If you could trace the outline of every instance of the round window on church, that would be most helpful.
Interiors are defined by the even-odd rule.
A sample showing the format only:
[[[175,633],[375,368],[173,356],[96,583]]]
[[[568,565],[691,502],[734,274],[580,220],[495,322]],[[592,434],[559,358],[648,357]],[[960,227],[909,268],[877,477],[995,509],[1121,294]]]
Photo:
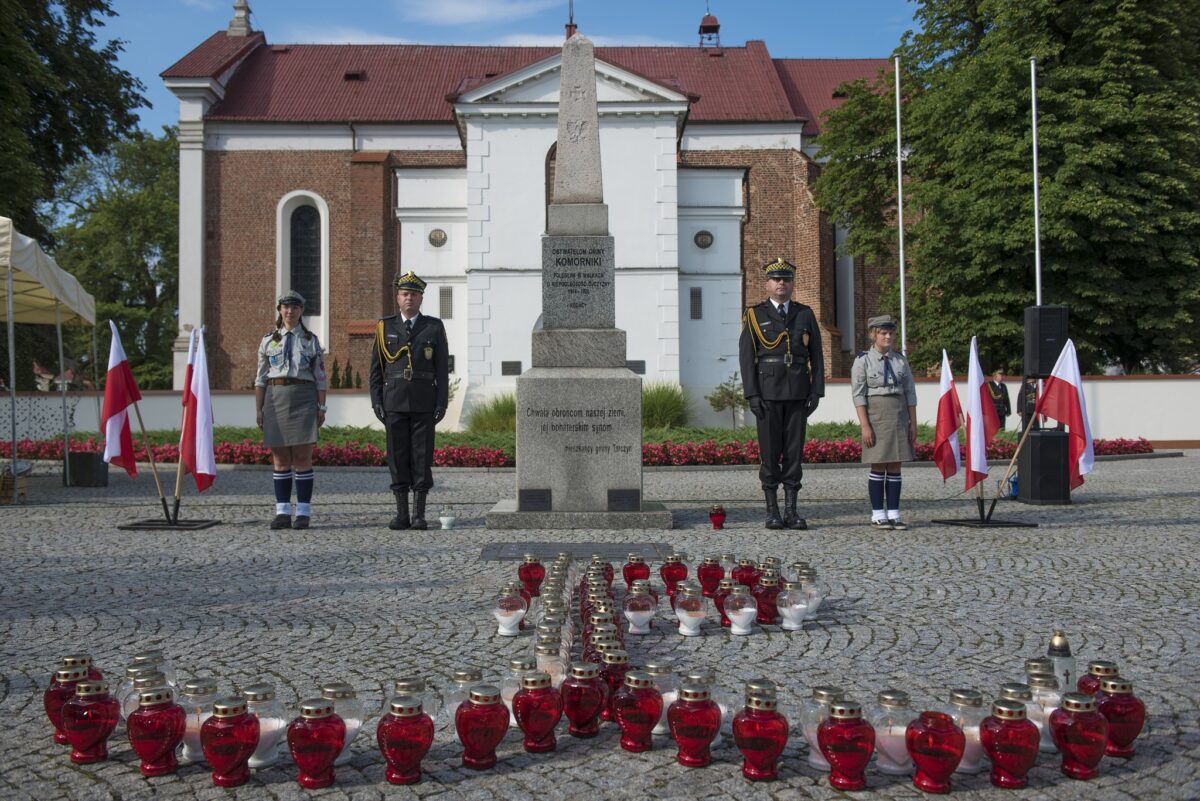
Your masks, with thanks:
[[[429,232],[428,241],[434,248],[439,248],[445,245],[448,240],[448,235],[443,229],[437,228]]]
[[[714,239],[713,234],[707,230],[699,230],[694,236],[694,242],[697,247],[701,249],[707,249],[712,246]]]

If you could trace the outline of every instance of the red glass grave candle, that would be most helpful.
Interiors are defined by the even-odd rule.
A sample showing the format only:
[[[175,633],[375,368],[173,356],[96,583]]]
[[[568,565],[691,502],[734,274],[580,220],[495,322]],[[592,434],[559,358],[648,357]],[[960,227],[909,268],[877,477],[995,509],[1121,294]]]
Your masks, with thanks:
[[[683,563],[681,555],[673,554],[666,558],[665,562],[660,569],[660,575],[664,582],[668,596],[673,596],[676,590],[677,583],[686,579],[688,575],[687,565]]]
[[[378,746],[387,764],[386,779],[390,784],[405,785],[418,783],[422,777],[421,762],[430,749],[434,739],[434,724],[429,714],[424,712],[421,698],[413,695],[400,695],[392,698],[389,704],[389,712],[378,722],[376,738]]]
[[[776,600],[780,590],[777,579],[766,575],[762,575],[757,586],[753,589],[753,594],[756,600],[758,608],[756,622],[760,624],[775,624],[780,622],[781,618],[778,612]]]
[[[555,728],[562,717],[563,709],[563,700],[560,694],[552,689],[550,674],[539,671],[534,671],[523,676],[521,690],[517,692],[512,701],[513,713],[524,736],[523,747],[528,753],[546,753],[556,750]]]
[[[1096,710],[1096,700],[1092,696],[1080,693],[1068,693],[1062,696],[1061,706],[1053,710],[1045,724],[1050,727],[1055,744],[1062,754],[1061,770],[1066,775],[1075,779],[1086,780],[1094,778],[1099,774],[1098,766],[1104,755],[1108,739],[1109,726],[1103,715]]]
[[[455,726],[464,748],[462,761],[464,766],[476,770],[484,770],[493,767],[497,761],[496,749],[509,728],[509,712],[501,702],[500,690],[492,685],[478,685],[471,688],[468,700],[460,705],[455,715]]]
[[[710,598],[715,594],[724,575],[724,568],[719,564],[719,559],[715,557],[706,557],[696,571],[703,595]]]
[[[518,569],[518,576],[528,594],[532,597],[538,597],[540,593],[540,587],[545,577],[546,572],[538,557],[532,554],[525,554],[523,562]]]
[[[1078,692],[1086,694],[1093,695],[1099,691],[1102,679],[1119,676],[1117,664],[1106,660],[1092,660],[1088,664],[1086,673],[1078,678],[1077,685]]]
[[[830,705],[830,717],[818,726],[818,742],[822,755],[830,765],[830,785],[837,789],[854,791],[866,789],[865,770],[874,751],[875,729],[863,719],[861,705],[853,701],[839,701]]]
[[[929,793],[949,793],[951,788],[950,778],[962,758],[966,744],[965,735],[949,715],[941,712],[925,711],[906,728],[906,745],[916,768],[913,779],[914,787]]]
[[[1034,765],[1038,755],[1040,735],[1035,723],[1027,719],[1025,703],[1017,700],[999,699],[993,702],[990,715],[983,720],[980,726],[981,743],[992,764],[990,779],[994,786],[1007,789],[1018,789],[1027,786],[1027,773]]]
[[[106,684],[101,681],[84,680],[75,684],[75,695],[62,706],[62,728],[71,746],[70,760],[78,765],[102,761],[108,758],[107,740],[114,730],[120,717],[119,703],[109,695]]]
[[[127,730],[131,746],[140,759],[140,772],[146,776],[158,776],[174,773],[177,769],[176,748],[182,740],[186,726],[186,712],[183,707],[175,703],[172,689],[161,687],[142,691],[139,696],[139,707],[127,717]]]
[[[756,564],[753,560],[746,558],[739,559],[738,567],[732,571],[732,576],[735,582],[746,586],[752,589],[757,585],[761,574]]]
[[[1104,754],[1115,757],[1128,758],[1133,756],[1135,750],[1132,744],[1142,731],[1145,721],[1145,708],[1143,702],[1133,694],[1133,684],[1119,676],[1101,680],[1100,692],[1096,697],[1098,710],[1108,722],[1108,743]]]
[[[723,525],[727,517],[726,511],[722,505],[715,504],[710,507],[709,514],[710,521],[714,530],[719,530],[723,529]]]
[[[612,707],[617,723],[621,731],[620,745],[622,749],[633,752],[642,752],[652,749],[652,731],[662,715],[662,697],[654,686],[653,679],[649,674],[639,671],[632,671],[624,675],[624,683],[613,696]]]
[[[731,626],[731,622],[725,611],[725,601],[732,592],[733,586],[736,582],[731,578],[724,578],[718,583],[718,588],[713,595],[713,602],[720,618],[720,625],[727,628]]]
[[[56,671],[43,695],[43,703],[45,712],[54,729],[53,739],[56,744],[69,744],[67,736],[63,729],[63,720],[62,715],[63,707],[75,694],[77,683],[86,679],[87,675],[87,668],[82,666],[76,666],[68,668],[61,668]]]
[[[87,680],[93,682],[98,681],[102,681],[104,677],[102,673],[93,663],[92,658],[89,654],[83,653],[75,653],[61,657],[59,667],[62,668],[83,667],[87,669]]]
[[[745,708],[736,715],[732,723],[732,729],[736,745],[743,756],[742,775],[751,780],[774,780],[778,774],[778,760],[787,743],[789,727],[786,718],[776,711],[776,699],[767,695],[753,694],[747,697]]]
[[[631,589],[634,581],[641,580],[648,580],[650,577],[650,567],[645,562],[644,558],[640,554],[632,553],[628,555],[628,560],[622,569],[622,575],[625,581],[627,590]]]
[[[698,683],[685,683],[679,692],[679,699],[671,703],[667,711],[667,720],[670,732],[678,747],[676,760],[679,764],[689,767],[700,767],[708,765],[711,761],[710,746],[719,732],[721,721],[720,707],[711,699],[709,687]]]
[[[213,705],[213,714],[204,721],[200,731],[200,742],[205,759],[211,767],[213,783],[219,787],[235,787],[246,783],[250,776],[249,760],[258,746],[260,729],[258,717],[248,712],[246,702],[237,696],[216,700]]]
[[[626,676],[630,669],[630,662],[628,652],[618,648],[605,651],[602,659],[601,676],[609,688],[607,705],[601,710],[601,720],[610,721],[616,720],[614,704],[617,692],[622,688]]]
[[[598,732],[601,711],[607,705],[609,693],[608,686],[602,677],[598,666],[587,661],[572,663],[569,675],[563,682],[560,688],[560,694],[563,700],[563,711],[569,722],[568,733],[579,738],[594,738]]]
[[[316,789],[332,785],[335,777],[334,762],[342,750],[347,729],[343,719],[334,712],[334,701],[320,698],[305,700],[300,706],[300,715],[288,725],[287,740],[290,752],[299,770],[298,782],[304,789]]]

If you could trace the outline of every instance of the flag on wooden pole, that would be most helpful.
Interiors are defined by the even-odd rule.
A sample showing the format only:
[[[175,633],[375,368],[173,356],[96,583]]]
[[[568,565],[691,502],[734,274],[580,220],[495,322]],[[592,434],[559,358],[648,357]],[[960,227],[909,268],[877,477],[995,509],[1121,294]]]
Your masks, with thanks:
[[[987,394],[986,380],[978,359],[977,338],[972,336],[969,356],[966,425],[966,489],[970,489],[988,476],[987,446],[999,429],[999,420],[993,404]]]
[[[214,482],[216,472],[213,439],[213,421],[210,391],[203,331],[193,330],[188,365],[186,372],[187,381],[183,391],[183,419],[180,448],[180,461],[194,477],[199,492],[203,492]]]
[[[112,338],[105,387],[101,426],[105,433],[104,460],[124,468],[131,477],[136,477],[137,471],[128,408],[141,398],[114,322],[110,320]]]
[[[1084,483],[1084,475],[1092,471],[1094,464],[1094,446],[1087,414],[1076,350],[1072,340],[1068,339],[1044,387],[1044,391],[1036,406],[1035,415],[1044,415],[1066,425],[1069,432],[1070,488],[1075,489]]]
[[[937,409],[934,459],[945,481],[958,472],[961,466],[960,446],[957,432],[962,418],[962,414],[947,353],[943,348],[943,357],[940,378],[939,400]]]

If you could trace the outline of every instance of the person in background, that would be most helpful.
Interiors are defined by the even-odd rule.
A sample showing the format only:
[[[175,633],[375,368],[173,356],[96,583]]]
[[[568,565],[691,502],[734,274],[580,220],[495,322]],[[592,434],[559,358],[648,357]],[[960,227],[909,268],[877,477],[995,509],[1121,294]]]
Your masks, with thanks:
[[[901,464],[915,458],[917,400],[915,386],[909,365],[905,357],[893,349],[896,330],[895,318],[887,314],[869,318],[867,335],[873,346],[857,356],[851,370],[851,393],[861,427],[862,463],[870,464],[868,491],[872,509],[871,527],[880,530],[907,530],[900,514]]]
[[[1021,421],[1021,432],[1033,422],[1037,396],[1037,379],[1030,377],[1025,377],[1019,393],[1019,409]]]
[[[278,299],[276,328],[262,337],[258,350],[258,368],[255,385],[257,424],[263,432],[264,445],[272,450],[276,513],[270,525],[271,529],[308,529],[311,517],[311,501],[314,483],[312,452],[325,419],[327,382],[321,345],[317,337],[303,325],[302,318],[305,300],[297,291],[290,291]],[[293,481],[296,494],[295,518],[290,512]]]
[[[1011,415],[1012,411],[1009,392],[1005,382],[1005,375],[1003,369],[997,369],[993,374],[992,379],[988,384],[988,391],[999,421],[999,431],[1005,430],[1007,417]]]

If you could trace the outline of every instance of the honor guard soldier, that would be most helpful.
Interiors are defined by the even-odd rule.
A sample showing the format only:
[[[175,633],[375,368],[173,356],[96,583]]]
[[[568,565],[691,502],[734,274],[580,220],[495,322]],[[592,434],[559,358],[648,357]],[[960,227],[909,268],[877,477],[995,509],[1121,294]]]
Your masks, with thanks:
[[[444,325],[440,319],[419,313],[427,283],[410,271],[395,279],[396,303],[400,312],[378,321],[370,371],[370,390],[374,414],[384,424],[387,436],[387,458],[397,513],[388,525],[391,530],[426,529],[425,510],[427,494],[433,485],[432,472],[435,425],[444,417],[448,403],[448,345]],[[408,497],[411,488],[413,495],[412,515],[410,520]]]
[[[807,529],[806,521],[797,513],[797,495],[801,487],[803,450],[805,441],[807,417],[816,409],[825,388],[822,340],[812,308],[791,299],[796,266],[781,258],[764,266],[767,300],[745,310],[739,345],[739,357],[745,396],[756,419],[760,452],[760,480],[765,495],[767,516],[765,527],[769,529]],[[784,486],[785,508],[781,517],[777,497],[777,487]]]

